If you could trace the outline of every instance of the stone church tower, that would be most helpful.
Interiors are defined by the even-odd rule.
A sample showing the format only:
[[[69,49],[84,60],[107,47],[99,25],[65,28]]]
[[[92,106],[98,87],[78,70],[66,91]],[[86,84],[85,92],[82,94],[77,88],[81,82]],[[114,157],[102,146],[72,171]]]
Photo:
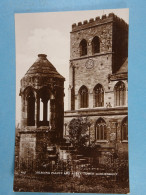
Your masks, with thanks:
[[[19,159],[20,165],[22,170],[26,168],[32,170],[32,168],[36,168],[36,163],[39,163],[42,159],[43,163],[47,157],[47,147],[52,145],[55,140],[60,141],[63,137],[63,126],[64,104],[64,81],[65,81],[64,77],[59,74],[56,70],[54,66],[48,61],[45,54],[39,54],[37,59],[35,63],[31,66],[25,75],[21,80],[21,87],[20,92],[22,109],[21,110],[21,121],[20,142]]]
[[[70,64],[69,71],[70,69],[69,92],[69,110],[65,112],[65,129],[64,136],[67,136],[68,125],[72,118],[80,116],[85,117],[89,117],[91,125],[90,127],[90,141],[99,144],[103,148],[114,148],[115,146],[113,140],[116,140],[119,150],[126,151],[128,150],[128,121],[127,116],[128,112],[127,105],[127,95],[128,86],[127,82],[128,70],[128,25],[121,19],[112,13],[107,16],[105,14],[101,17],[92,18],[88,21],[86,20],[72,25],[72,30],[70,34]]]

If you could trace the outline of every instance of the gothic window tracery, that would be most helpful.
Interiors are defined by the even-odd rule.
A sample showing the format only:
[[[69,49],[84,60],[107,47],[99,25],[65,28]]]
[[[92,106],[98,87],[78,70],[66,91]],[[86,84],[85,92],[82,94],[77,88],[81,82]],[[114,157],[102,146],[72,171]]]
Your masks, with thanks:
[[[106,140],[106,122],[103,120],[105,119],[99,118],[96,123],[95,128],[95,139],[98,140]]]
[[[88,55],[87,54],[87,42],[84,38],[80,43],[80,56]]]
[[[95,107],[103,107],[104,105],[104,90],[101,84],[97,84],[94,89],[94,97]]]
[[[88,90],[86,86],[82,86],[79,91],[80,97],[80,108],[87,108],[88,106]]]
[[[124,106],[125,104],[125,94],[126,96],[125,91],[126,91],[125,88],[125,84],[123,82],[119,81],[115,86],[114,93],[115,91],[115,106]]]

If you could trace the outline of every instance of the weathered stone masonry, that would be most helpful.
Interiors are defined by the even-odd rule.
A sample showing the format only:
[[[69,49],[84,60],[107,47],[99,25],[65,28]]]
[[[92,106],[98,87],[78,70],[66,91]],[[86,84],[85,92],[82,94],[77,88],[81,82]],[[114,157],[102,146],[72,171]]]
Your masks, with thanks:
[[[66,131],[64,133],[67,137],[68,129],[68,125],[72,118],[79,116],[88,117],[91,123],[90,132],[91,130],[91,142],[95,141],[103,147],[101,148],[115,148],[115,140],[116,142],[116,146],[120,152],[128,152],[128,139],[124,137],[122,131],[123,127],[126,123],[128,112],[127,106],[128,100],[128,27],[127,23],[112,13],[107,16],[103,14],[102,18],[97,17],[94,19],[92,18],[88,21],[81,22],[72,25],[72,30],[70,34],[70,54],[69,79],[69,110],[65,112],[64,118]],[[96,139],[96,122],[101,118],[104,120],[106,125],[106,139],[102,140]],[[102,86],[104,99],[103,106],[97,107],[95,105],[95,87],[99,84]],[[81,107],[81,99],[80,89],[84,86],[88,90],[87,99],[87,106]],[[93,41],[96,36],[99,41],[99,51],[94,52],[93,47]],[[83,39],[85,46],[81,46]],[[84,49],[82,54],[82,48]]]
[[[29,169],[32,170],[32,168],[36,170],[36,166],[41,162],[45,162],[47,158],[47,147],[53,145],[53,140],[61,140],[63,137],[63,128],[64,100],[64,78],[57,72],[55,68],[47,59],[45,54],[39,54],[38,58],[34,64],[30,68],[22,79],[21,84],[20,94],[22,102],[21,103],[22,106],[21,111],[21,129],[19,133],[20,135],[19,165],[21,170]],[[41,114],[40,107],[41,102],[43,105],[43,110]],[[41,121],[40,115],[43,115]]]

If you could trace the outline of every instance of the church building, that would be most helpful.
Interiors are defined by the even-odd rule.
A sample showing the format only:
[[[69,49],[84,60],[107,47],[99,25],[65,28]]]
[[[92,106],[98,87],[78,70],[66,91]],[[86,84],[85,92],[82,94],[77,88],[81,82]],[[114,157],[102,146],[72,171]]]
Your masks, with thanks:
[[[104,164],[103,157],[116,153],[128,154],[128,25],[121,19],[111,13],[108,16],[104,15],[100,18],[92,18],[88,21],[81,22],[72,25],[72,30],[70,34],[70,49],[69,84],[69,110],[64,112],[64,84],[65,78],[57,72],[56,68],[49,62],[45,54],[39,54],[37,60],[29,69],[21,80],[20,97],[21,95],[21,127],[19,133],[16,150],[15,158],[20,170],[38,170],[41,164],[51,162],[56,162],[67,154],[69,149],[74,150],[70,143],[68,143],[69,131],[69,125],[71,120],[78,117],[87,118],[88,122],[89,145],[92,144],[99,146],[102,156],[99,162]]]
[[[107,16],[105,14],[101,17],[92,18],[88,21],[86,20],[72,25],[72,30],[70,33],[70,55],[69,78],[69,110],[64,112],[64,137],[68,138],[68,125],[73,118],[80,117],[87,117],[90,123],[89,127],[90,143],[99,144],[103,151],[115,149],[123,153],[128,151],[128,24],[122,19],[112,13]]]
[[[15,154],[15,168],[14,191],[45,192],[50,192],[107,193],[129,193],[128,149],[128,25],[125,21],[111,12],[108,16],[104,15],[101,17],[92,18],[88,21],[86,20],[77,24],[73,24],[70,34],[70,60],[69,67],[68,110],[64,111],[64,86],[65,78],[58,72],[53,64],[47,59],[47,55],[43,54],[39,54],[37,59],[28,70],[21,80],[20,85],[21,107],[21,127],[16,131]]]

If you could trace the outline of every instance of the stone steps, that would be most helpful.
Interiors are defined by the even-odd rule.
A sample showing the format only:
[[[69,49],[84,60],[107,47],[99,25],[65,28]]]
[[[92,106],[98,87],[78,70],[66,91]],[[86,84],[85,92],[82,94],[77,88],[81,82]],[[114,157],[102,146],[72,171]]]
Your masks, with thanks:
[[[67,162],[69,160],[71,162],[71,166],[76,170],[77,169],[79,171],[96,173],[97,172],[100,170],[101,171],[100,167],[93,166],[90,162],[93,160],[89,157],[80,153],[77,153],[77,150],[70,144],[72,143],[67,142],[63,141],[65,142],[61,142],[61,143],[57,148],[53,146],[51,146],[47,147],[48,155],[48,159],[53,161],[54,160],[56,161],[58,157],[57,152],[59,152],[59,158],[65,162]],[[104,171],[103,169],[102,171]]]
[[[78,152],[75,150],[70,150],[69,153],[73,156]]]
[[[48,146],[47,149],[47,151],[53,151],[51,150],[56,151],[56,147],[54,146]]]
[[[56,160],[57,156],[56,154],[51,154],[53,155],[48,155],[48,159],[51,160]]]
[[[47,157],[49,160],[50,161],[57,160],[58,155],[57,155],[56,151],[56,147],[54,146],[48,146],[47,149]]]
[[[62,146],[61,145],[60,150],[71,150],[69,151],[74,150],[75,150],[75,148],[71,146]]]
[[[71,146],[71,143],[69,142],[63,142],[59,145],[64,146]]]
[[[81,164],[85,164],[89,162],[88,161],[87,159],[79,159],[79,160]]]

